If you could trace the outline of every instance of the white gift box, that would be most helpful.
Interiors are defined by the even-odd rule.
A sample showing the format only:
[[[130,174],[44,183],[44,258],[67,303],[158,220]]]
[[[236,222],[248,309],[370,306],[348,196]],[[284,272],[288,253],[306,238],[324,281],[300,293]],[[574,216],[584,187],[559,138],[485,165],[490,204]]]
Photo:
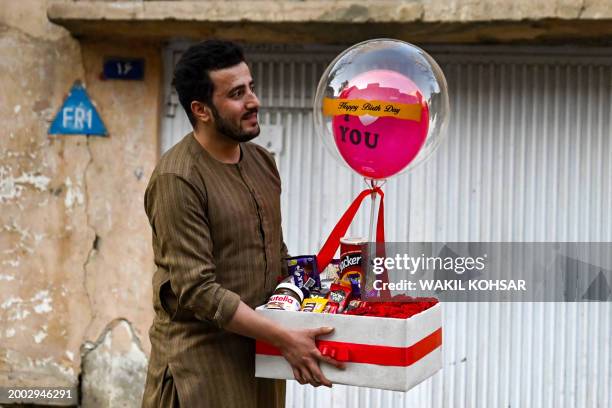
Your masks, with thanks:
[[[297,329],[305,329],[329,326],[336,328],[332,334],[316,338],[318,346],[323,353],[346,363],[346,370],[341,370],[324,363],[320,364],[323,373],[333,383],[400,391],[407,391],[434,374],[442,367],[442,325],[441,304],[438,303],[432,307],[407,319],[386,318],[350,315],[267,310],[261,305],[256,311],[286,328]],[[258,341],[256,345],[256,377],[283,379],[294,379],[291,367],[278,350],[268,344]]]

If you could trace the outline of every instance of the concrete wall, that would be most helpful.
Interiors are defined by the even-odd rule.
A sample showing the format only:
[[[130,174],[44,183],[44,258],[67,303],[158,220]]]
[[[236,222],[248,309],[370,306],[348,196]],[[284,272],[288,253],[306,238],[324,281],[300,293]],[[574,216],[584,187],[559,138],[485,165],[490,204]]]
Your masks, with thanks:
[[[84,352],[96,362],[84,376],[91,386],[105,382],[105,388],[120,383],[137,387],[142,381],[149,345],[147,333],[152,317],[150,282],[153,270],[150,230],[143,208],[143,193],[157,158],[160,103],[160,45],[134,42],[77,41],[64,29],[49,22],[46,15],[46,1],[21,0],[3,3],[0,13],[0,165],[0,362],[0,386],[77,386]],[[75,79],[83,81],[110,134],[108,138],[77,136],[47,136],[49,126]],[[102,81],[100,76],[104,56],[145,57],[145,81]],[[140,375],[118,378],[116,373],[132,366]],[[122,359],[123,369],[116,368],[118,359]],[[105,352],[91,352],[103,347]]]
[[[57,2],[48,10],[51,20],[67,27],[73,32],[85,36],[109,35],[126,38],[165,38],[173,36],[200,38],[211,35],[243,41],[262,41],[274,43],[295,43],[310,42],[336,44],[355,43],[369,38],[390,37],[417,43],[565,43],[569,42],[610,43],[612,39],[612,0],[606,0],[401,0],[243,0],[117,1],[95,2],[81,0],[76,2]]]

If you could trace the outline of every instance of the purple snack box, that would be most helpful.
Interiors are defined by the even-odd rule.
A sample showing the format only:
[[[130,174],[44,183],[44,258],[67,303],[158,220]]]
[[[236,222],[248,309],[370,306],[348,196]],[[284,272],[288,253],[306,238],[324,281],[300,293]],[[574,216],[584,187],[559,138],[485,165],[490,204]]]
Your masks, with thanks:
[[[315,282],[311,289],[320,289],[321,287],[319,272],[317,267],[316,256],[312,255],[304,255],[302,256],[298,256],[287,258],[287,260],[289,275],[293,277],[294,284],[302,289],[304,285],[309,279],[313,279]]]

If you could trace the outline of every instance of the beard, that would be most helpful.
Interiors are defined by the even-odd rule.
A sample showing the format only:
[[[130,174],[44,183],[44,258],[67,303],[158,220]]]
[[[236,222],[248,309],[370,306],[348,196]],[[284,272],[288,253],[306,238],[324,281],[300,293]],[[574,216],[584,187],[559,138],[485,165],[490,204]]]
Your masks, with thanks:
[[[220,133],[239,143],[247,142],[258,136],[260,132],[260,128],[258,124],[256,129],[250,132],[243,130],[240,124],[236,125],[222,117],[214,105],[212,105],[211,109],[215,122],[215,128]],[[258,110],[252,110],[245,113],[243,116],[256,112]]]

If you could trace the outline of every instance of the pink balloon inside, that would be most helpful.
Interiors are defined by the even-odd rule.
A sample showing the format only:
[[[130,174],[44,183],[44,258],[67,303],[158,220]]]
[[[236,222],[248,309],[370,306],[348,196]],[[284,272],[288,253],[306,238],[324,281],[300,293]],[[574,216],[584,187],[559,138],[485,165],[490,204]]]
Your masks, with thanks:
[[[400,104],[421,104],[420,120],[399,119],[391,116],[349,115],[335,115],[332,120],[333,133],[339,152],[350,167],[360,174],[371,179],[385,179],[403,170],[416,156],[425,142],[428,133],[429,117],[428,105],[420,90],[413,81],[398,72],[387,70],[371,70],[356,76],[339,95],[340,99],[353,100],[358,99],[376,102],[383,111],[390,105],[384,102]]]

